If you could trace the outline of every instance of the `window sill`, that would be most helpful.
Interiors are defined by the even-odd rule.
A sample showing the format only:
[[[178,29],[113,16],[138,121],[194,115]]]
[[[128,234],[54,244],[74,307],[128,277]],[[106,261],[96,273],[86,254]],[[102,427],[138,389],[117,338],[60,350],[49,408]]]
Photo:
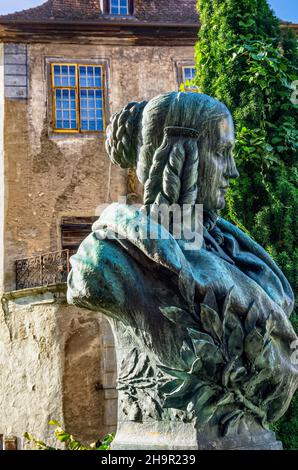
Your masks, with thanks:
[[[107,19],[111,19],[115,20],[120,19],[127,19],[132,20],[137,18],[133,15],[120,15],[108,14],[104,14],[103,17]]]
[[[69,139],[67,140],[80,139],[94,140],[97,139],[103,142],[105,139],[105,131],[101,132],[77,133],[79,132],[58,132],[48,131],[48,136],[50,140],[64,140]]]

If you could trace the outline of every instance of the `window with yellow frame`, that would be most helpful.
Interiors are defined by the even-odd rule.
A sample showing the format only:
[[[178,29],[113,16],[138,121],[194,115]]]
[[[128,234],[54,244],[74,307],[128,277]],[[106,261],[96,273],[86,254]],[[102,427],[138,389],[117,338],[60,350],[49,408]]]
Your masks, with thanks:
[[[56,132],[71,132],[75,133],[102,132],[105,128],[104,97],[104,69],[103,65],[53,63],[51,66],[53,105],[53,130]]]
[[[193,80],[195,79],[196,74],[196,70],[194,66],[183,66],[182,69],[182,74],[184,87],[184,91],[198,91],[198,87],[193,84]]]

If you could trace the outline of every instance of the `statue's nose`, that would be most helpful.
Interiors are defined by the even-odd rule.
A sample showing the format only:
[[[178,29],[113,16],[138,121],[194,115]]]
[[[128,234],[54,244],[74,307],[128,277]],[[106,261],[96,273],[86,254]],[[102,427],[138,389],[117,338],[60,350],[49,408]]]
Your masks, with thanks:
[[[237,169],[235,161],[232,155],[231,154],[227,160],[227,164],[225,174],[225,176],[232,179],[233,178],[237,178],[239,177],[239,173]]]

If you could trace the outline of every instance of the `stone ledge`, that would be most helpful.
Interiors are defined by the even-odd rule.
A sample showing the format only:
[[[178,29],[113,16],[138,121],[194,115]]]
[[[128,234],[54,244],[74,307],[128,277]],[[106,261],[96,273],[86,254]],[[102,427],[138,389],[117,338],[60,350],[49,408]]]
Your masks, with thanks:
[[[18,299],[24,297],[30,297],[40,295],[47,293],[59,294],[59,300],[65,302],[66,302],[66,297],[67,283],[60,283],[58,284],[51,284],[51,285],[35,287],[17,290],[5,292],[2,295],[1,300],[9,300]]]

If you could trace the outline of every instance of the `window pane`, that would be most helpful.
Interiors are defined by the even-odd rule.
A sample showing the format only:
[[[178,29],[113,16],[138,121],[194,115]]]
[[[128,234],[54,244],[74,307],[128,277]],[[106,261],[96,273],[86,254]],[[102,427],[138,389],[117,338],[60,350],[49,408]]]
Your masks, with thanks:
[[[60,66],[56,65],[55,65],[54,68],[54,86],[61,86],[60,68]]]
[[[95,67],[95,85],[96,87],[100,87],[102,86],[101,73],[101,68],[99,67]]]
[[[116,15],[128,15],[128,0],[110,0],[110,13]]]
[[[102,120],[98,120],[96,121],[97,123],[97,129],[95,130],[99,131],[102,131],[104,129],[103,122]]]
[[[79,66],[79,83],[80,91],[79,89],[80,103],[80,118],[81,122],[80,127],[80,131],[91,131],[91,132],[103,130],[103,92],[100,88],[102,87],[102,66],[88,65],[86,66]],[[119,8],[119,1],[115,0],[115,7]]]
[[[196,71],[194,67],[184,67],[183,71],[184,73],[184,81],[188,80],[192,80],[195,76],[195,73]]]
[[[71,75],[69,78],[69,85],[75,87],[76,85],[76,80],[75,76]]]
[[[62,76],[62,86],[67,86],[69,85],[69,81],[67,76]]]
[[[81,109],[86,109],[87,107],[87,100],[85,99],[81,99]]]
[[[56,128],[61,130],[66,129],[77,129],[76,108],[76,101],[71,99],[73,96],[75,99],[75,91],[66,89],[55,89],[56,107],[56,111],[55,109],[56,114],[55,118],[56,124]]]
[[[80,90],[81,102],[81,131],[99,131],[103,130],[103,120],[102,99],[97,99],[96,100],[97,96],[102,96],[102,90],[87,89],[89,90]],[[81,97],[84,96],[84,98]]]
[[[56,76],[55,74],[54,79],[54,86],[61,86],[61,79],[60,75]]]

